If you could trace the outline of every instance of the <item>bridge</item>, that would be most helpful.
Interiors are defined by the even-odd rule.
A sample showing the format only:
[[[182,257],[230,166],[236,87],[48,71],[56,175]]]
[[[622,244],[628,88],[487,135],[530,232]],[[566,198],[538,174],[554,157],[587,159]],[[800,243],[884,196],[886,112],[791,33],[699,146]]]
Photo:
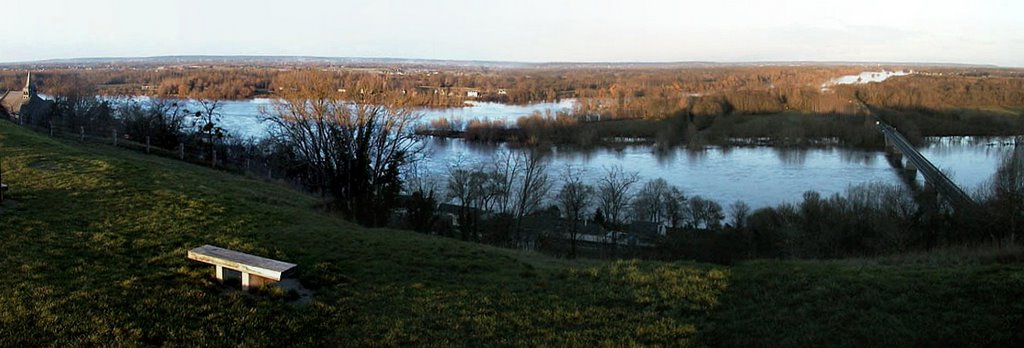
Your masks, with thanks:
[[[886,149],[894,158],[897,162],[901,162],[901,157],[906,157],[904,168],[913,173],[920,172],[924,177],[927,184],[935,188],[937,192],[956,208],[964,210],[976,208],[977,204],[973,199],[913,147],[907,139],[893,127],[876,118],[876,124],[883,132],[886,144]]]

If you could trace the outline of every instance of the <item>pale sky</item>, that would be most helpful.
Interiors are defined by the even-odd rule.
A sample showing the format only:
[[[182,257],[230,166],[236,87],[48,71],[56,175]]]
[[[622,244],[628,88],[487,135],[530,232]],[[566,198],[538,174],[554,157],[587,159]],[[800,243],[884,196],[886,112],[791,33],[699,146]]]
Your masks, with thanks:
[[[378,57],[539,62],[706,61],[731,62],[764,61],[864,61],[970,63],[1024,67],[1024,1],[1020,0],[842,0],[798,0],[764,1],[720,0],[694,1],[649,0],[619,1],[521,0],[514,1],[480,0],[389,1],[207,0],[151,1],[134,0],[5,0],[0,9],[0,24],[6,33],[0,38],[0,62],[83,57],[129,57],[171,55],[299,55],[345,57]]]

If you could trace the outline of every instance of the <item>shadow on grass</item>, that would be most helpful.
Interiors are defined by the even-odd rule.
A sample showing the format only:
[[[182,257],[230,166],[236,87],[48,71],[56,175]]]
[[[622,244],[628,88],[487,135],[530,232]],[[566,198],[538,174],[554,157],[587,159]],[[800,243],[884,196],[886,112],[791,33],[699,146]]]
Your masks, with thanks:
[[[881,265],[871,262],[819,261],[770,262],[758,261],[735,266],[732,286],[722,294],[721,305],[710,315],[708,329],[699,335],[697,341],[708,346],[765,347],[841,346],[847,347],[884,346],[1017,346],[1024,341],[1024,335],[1019,329],[1024,323],[1024,305],[1018,301],[1007,302],[999,299],[1014,299],[1024,297],[1024,278],[1020,265]]]

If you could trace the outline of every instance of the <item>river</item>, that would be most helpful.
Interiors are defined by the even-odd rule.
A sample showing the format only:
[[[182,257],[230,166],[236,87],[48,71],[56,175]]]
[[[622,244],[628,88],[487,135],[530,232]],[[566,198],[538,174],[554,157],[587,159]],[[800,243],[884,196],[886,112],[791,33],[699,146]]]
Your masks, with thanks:
[[[658,153],[649,146],[637,145],[613,149],[607,148],[584,151],[555,149],[551,156],[550,169],[553,177],[568,164],[583,169],[586,177],[595,183],[608,167],[617,165],[639,173],[644,180],[660,177],[683,189],[687,195],[698,195],[715,200],[724,205],[740,199],[755,208],[800,201],[803,193],[812,190],[828,195],[845,191],[849,186],[874,182],[901,183],[899,175],[890,165],[881,151],[842,148],[712,147],[701,150],[677,149]],[[1003,156],[1013,151],[1012,140],[1007,138],[944,137],[931,139],[920,151],[938,167],[951,175],[953,181],[970,193],[990,179]],[[460,139],[429,138],[425,140],[426,158],[419,166],[427,176],[442,177],[449,166],[455,163],[488,163],[503,146],[468,143]],[[543,103],[527,105],[507,105],[495,103],[475,103],[463,108],[418,110],[426,121],[443,117],[455,117],[465,119],[513,120],[536,111],[567,111],[572,108],[573,100],[565,100],[558,103]],[[256,99],[245,101],[224,101],[221,125],[233,135],[241,137],[259,137],[267,133],[268,124],[260,122],[260,108],[270,105],[270,99]]]
[[[525,105],[512,105],[488,102],[467,102],[467,107],[457,108],[420,108],[415,111],[421,115],[424,122],[444,118],[468,121],[473,119],[494,121],[499,120],[513,123],[520,117],[529,115],[536,111],[543,112],[548,111],[555,112],[572,110],[574,103],[574,99],[566,99],[555,103],[540,103]],[[261,122],[261,109],[273,110],[271,99],[261,98],[247,100],[230,100],[221,102],[220,111],[222,116],[221,123],[223,128],[230,131],[232,135],[244,138],[254,137],[258,138],[268,133],[269,124]],[[146,97],[137,97],[136,100],[146,100]]]
[[[681,187],[687,195],[698,195],[715,200],[724,205],[740,199],[755,208],[800,201],[804,192],[811,190],[827,195],[844,192],[849,186],[875,182],[902,183],[898,172],[891,167],[883,152],[848,148],[710,147],[702,150],[676,149],[665,152],[657,152],[650,146],[627,146],[620,149],[599,149],[588,151],[554,151],[551,162],[552,175],[568,165],[583,169],[585,178],[594,183],[611,166],[619,165],[628,170],[639,172],[643,179],[662,178],[671,184]],[[967,137],[929,138],[929,144],[921,149],[921,153],[938,167],[951,175],[952,180],[969,192],[986,183],[995,171],[1002,157],[1014,150],[1009,138],[997,138],[985,140]],[[468,143],[459,139],[430,139],[427,148],[429,155],[426,166],[434,175],[441,175],[446,165],[452,163],[487,163],[500,147]],[[924,182],[919,173],[918,182]]]

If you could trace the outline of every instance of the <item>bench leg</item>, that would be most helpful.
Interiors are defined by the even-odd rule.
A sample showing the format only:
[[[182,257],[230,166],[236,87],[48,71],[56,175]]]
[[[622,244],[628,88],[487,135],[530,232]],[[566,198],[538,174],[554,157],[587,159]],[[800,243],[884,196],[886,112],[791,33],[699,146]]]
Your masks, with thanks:
[[[223,267],[219,265],[215,265],[215,276],[218,281],[222,283],[224,282],[224,269]]]
[[[248,273],[242,272],[241,277],[242,289],[245,290],[249,290],[250,284],[250,279],[251,275]]]
[[[247,290],[268,284],[274,282],[273,280],[256,275],[251,274],[242,272],[242,286],[243,290]]]

